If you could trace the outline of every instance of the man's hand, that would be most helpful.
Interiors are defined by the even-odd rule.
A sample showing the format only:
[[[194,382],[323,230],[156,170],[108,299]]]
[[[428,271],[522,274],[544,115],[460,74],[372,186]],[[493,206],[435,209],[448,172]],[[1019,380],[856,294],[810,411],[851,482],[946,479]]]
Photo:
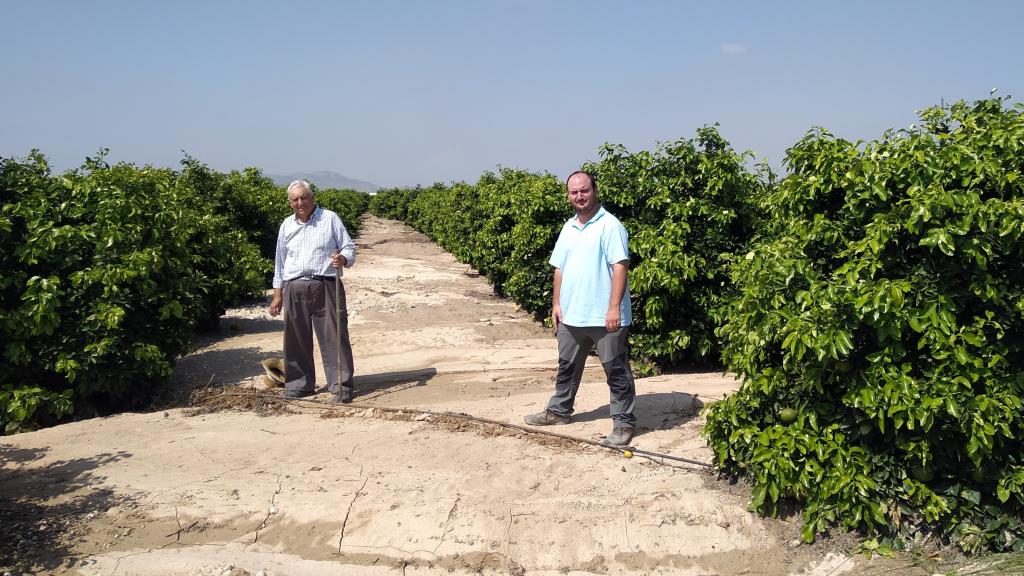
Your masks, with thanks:
[[[339,270],[347,265],[347,259],[342,255],[341,255],[340,251],[336,251],[332,256],[332,263],[335,268]]]
[[[561,322],[563,317],[559,306],[554,304],[552,311],[551,318],[554,332],[557,335],[558,328]]]
[[[619,308],[615,307],[616,308],[610,309],[606,312],[605,327],[608,332],[615,332],[621,328],[621,314]]]
[[[281,312],[282,308],[282,294],[281,289],[275,289],[273,294],[272,301],[268,309],[269,314],[274,317],[278,316]]]

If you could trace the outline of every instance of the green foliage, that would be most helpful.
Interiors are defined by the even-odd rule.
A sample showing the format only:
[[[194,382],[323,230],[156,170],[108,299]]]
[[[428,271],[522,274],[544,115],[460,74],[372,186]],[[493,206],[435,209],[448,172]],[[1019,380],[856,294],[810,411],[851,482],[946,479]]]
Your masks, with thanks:
[[[16,387],[8,383],[0,392],[0,422],[4,423],[3,434],[10,434],[22,431],[23,427],[39,419],[37,413],[41,408],[45,409],[47,418],[59,418],[71,412],[72,408],[71,396],[73,391],[69,389],[59,393],[50,392],[38,387],[22,386]]]
[[[965,551],[1023,549],[1024,473],[1020,439],[1024,430],[1021,396],[1024,378],[1024,124],[1021,105],[1007,109],[999,99],[925,110],[917,127],[885,133],[881,140],[855,145],[818,128],[788,150],[786,162],[791,173],[762,200],[770,222],[763,237],[734,265],[733,278],[740,288],[721,330],[726,367],[745,379],[739,392],[710,406],[705,430],[720,465],[754,481],[752,508],[771,515],[784,500],[804,504],[805,540],[835,524],[893,538],[929,527],[958,542]],[[796,421],[784,427],[775,416],[788,406],[797,409]]]
[[[402,221],[408,221],[408,206],[422,189],[418,187],[410,189],[396,188],[380,190],[370,198],[368,208],[369,212],[379,217]]]
[[[225,199],[210,182],[225,182],[223,175],[201,173],[206,168],[186,159],[185,176],[167,170],[121,164],[108,166],[101,157],[87,160],[81,169],[52,177],[44,157],[35,152],[26,160],[3,159],[0,165],[0,321],[0,422],[7,431],[27,428],[70,413],[72,400],[81,408],[132,406],[144,401],[169,376],[174,359],[186,351],[195,326],[214,322],[224,309],[246,296],[263,293],[263,276],[269,264],[243,230],[235,229]]]
[[[291,212],[285,190],[263,175],[259,169],[253,168],[225,173],[216,172],[189,155],[181,161],[182,170],[178,178],[179,185],[193,190],[197,198],[201,198],[205,205],[212,206],[217,213],[227,218],[231,228],[245,233],[248,240],[257,246],[261,256],[273,260],[278,230],[281,223]]]
[[[502,169],[499,178],[487,172],[476,185],[488,215],[476,245],[480,273],[501,279],[500,293],[506,295],[539,318],[550,316],[553,285],[553,275],[548,262],[562,224],[567,218],[564,185],[550,174],[537,176],[521,171]]]

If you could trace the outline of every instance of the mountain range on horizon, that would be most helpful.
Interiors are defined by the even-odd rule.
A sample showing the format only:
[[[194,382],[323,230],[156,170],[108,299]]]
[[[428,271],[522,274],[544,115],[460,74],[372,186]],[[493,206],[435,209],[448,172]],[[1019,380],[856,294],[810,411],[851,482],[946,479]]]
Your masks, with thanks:
[[[372,183],[347,177],[334,171],[317,171],[313,172],[300,172],[288,174],[264,174],[278,185],[286,186],[295,180],[305,180],[313,184],[319,189],[349,189],[369,193],[374,193],[380,188]]]

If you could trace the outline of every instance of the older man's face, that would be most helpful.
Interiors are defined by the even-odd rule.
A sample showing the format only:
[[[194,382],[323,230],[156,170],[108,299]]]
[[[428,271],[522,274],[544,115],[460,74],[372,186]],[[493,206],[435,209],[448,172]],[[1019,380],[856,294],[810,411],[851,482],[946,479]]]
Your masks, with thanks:
[[[295,188],[288,192],[289,203],[296,217],[302,222],[308,221],[315,207],[314,199],[312,195],[308,190],[301,188]]]

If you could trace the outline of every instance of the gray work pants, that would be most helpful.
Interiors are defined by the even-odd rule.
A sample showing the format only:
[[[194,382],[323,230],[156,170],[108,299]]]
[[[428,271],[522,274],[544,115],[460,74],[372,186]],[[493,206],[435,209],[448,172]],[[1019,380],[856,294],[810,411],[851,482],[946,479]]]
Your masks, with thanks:
[[[549,401],[547,409],[554,414],[568,416],[573,413],[575,400],[588,354],[595,345],[605,373],[610,391],[610,413],[615,427],[634,427],[636,420],[634,413],[635,401],[635,385],[628,357],[628,327],[622,327],[614,332],[608,332],[605,327],[578,327],[568,326],[563,323],[558,326],[557,335],[559,357],[554,394]]]
[[[316,379],[313,349],[313,337],[314,331],[321,350],[321,355],[329,391],[336,392],[340,381],[342,387],[353,388],[353,360],[348,328],[347,307],[344,285],[332,277],[315,277],[311,279],[300,279],[284,282],[282,294],[285,326],[284,335],[285,383],[286,390],[314,391],[316,387]],[[336,304],[335,291],[335,282],[339,282],[339,299]],[[337,312],[340,308],[340,334]],[[339,366],[339,349],[341,361]]]

